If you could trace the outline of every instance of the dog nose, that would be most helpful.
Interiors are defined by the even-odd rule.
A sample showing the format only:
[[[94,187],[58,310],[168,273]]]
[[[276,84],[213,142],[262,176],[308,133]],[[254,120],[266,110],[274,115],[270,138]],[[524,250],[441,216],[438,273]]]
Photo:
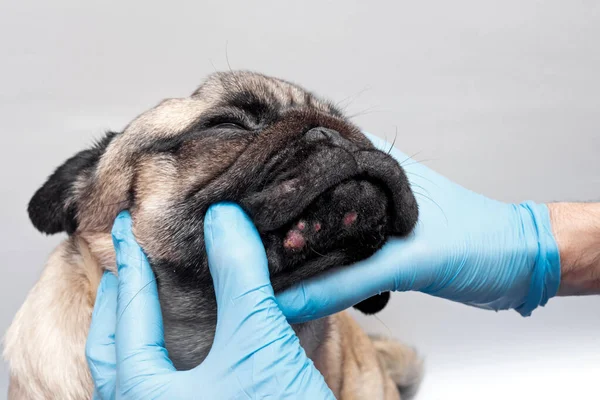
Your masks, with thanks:
[[[341,135],[336,131],[328,128],[322,127],[317,127],[308,131],[305,135],[305,140],[309,142],[327,140],[333,142],[335,142],[342,139]]]
[[[338,131],[324,127],[317,127],[308,131],[305,135],[305,141],[308,143],[320,142],[324,142],[330,145],[335,147],[339,147],[349,151],[354,151],[358,149],[357,145],[352,143],[351,141],[343,137]]]

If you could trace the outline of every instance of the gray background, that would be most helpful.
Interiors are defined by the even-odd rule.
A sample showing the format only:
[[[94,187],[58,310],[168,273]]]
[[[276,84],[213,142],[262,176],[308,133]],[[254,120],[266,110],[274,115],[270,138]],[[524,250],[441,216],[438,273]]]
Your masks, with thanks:
[[[327,2],[323,1],[279,2],[173,1],[159,5],[144,1],[92,2],[60,1],[4,1],[0,7],[0,117],[2,132],[0,231],[1,287],[0,330],[4,331],[38,276],[50,251],[62,238],[41,236],[29,223],[25,209],[31,195],[55,167],[109,129],[119,129],[139,113],[166,97],[187,96],[213,68],[226,69],[226,46],[231,67],[251,69],[293,80],[336,101],[351,97],[348,111],[363,128],[390,140],[398,130],[397,146],[455,181],[474,190],[505,201],[583,200],[600,197],[600,166],[600,9],[596,1],[515,1]],[[427,358],[428,373],[420,399],[565,399],[597,399],[600,370],[600,298],[555,299],[527,320],[512,312],[496,313],[481,311],[416,294],[396,294],[392,305],[378,318],[359,318],[369,330],[387,332],[417,346]],[[6,365],[0,366],[0,397],[5,396]]]

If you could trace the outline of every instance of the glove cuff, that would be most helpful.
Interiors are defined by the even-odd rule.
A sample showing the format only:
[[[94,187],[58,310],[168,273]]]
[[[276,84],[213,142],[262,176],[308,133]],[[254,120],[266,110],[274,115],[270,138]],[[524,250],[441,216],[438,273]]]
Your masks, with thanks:
[[[557,243],[552,232],[549,212],[548,207],[544,204],[537,204],[530,201],[520,204],[519,206],[524,214],[528,214],[537,233],[538,241],[538,248],[537,255],[532,273],[530,287],[524,303],[515,310],[525,317],[529,316],[537,307],[545,305],[549,299],[555,296],[558,290],[560,282],[560,256]]]

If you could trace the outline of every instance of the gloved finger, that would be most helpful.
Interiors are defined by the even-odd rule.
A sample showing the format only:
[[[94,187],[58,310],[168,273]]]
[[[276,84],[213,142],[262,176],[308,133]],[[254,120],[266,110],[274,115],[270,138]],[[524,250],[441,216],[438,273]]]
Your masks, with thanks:
[[[219,317],[229,308],[236,307],[241,316],[245,313],[238,307],[246,307],[248,312],[259,302],[268,297],[273,297],[273,290],[270,283],[267,257],[259,235],[252,222],[239,206],[229,203],[222,203],[210,207],[205,217],[205,239],[208,262],[214,285],[217,301]],[[254,300],[249,302],[249,296]]]
[[[118,280],[115,275],[107,271],[103,275],[98,288],[89,332],[86,344],[86,357],[95,386],[95,398],[105,400],[114,398],[116,383],[116,360],[115,335],[117,308]]]
[[[96,388],[95,387],[92,396],[92,400],[103,400],[105,399],[101,396]]]
[[[132,232],[132,222],[129,213],[125,211],[118,215],[113,226],[112,233],[113,243],[115,248],[119,279],[119,287],[116,334],[116,351],[119,376],[121,381],[137,374],[166,372],[175,370],[167,354],[164,344],[162,317],[155,278],[144,252],[137,243]]]
[[[421,285],[427,276],[415,274],[419,268],[414,268],[415,263],[414,248],[410,239],[391,238],[381,249],[368,259],[356,263],[352,265],[329,271],[324,274],[306,280],[295,286],[277,294],[277,304],[290,323],[299,323],[321,318],[342,311],[370,297],[385,291],[410,290],[415,290],[417,285]]]
[[[258,232],[247,215],[236,204],[216,204],[209,209],[205,218],[205,239],[209,266],[214,284],[218,309],[217,327],[212,350],[207,359],[231,357],[231,369],[252,370],[252,374],[241,374],[237,376],[238,384],[245,388],[248,397],[258,398],[272,392],[273,371],[277,370],[277,381],[281,386],[276,390],[281,392],[276,398],[286,397],[283,393],[303,393],[308,398],[333,398],[323,378],[306,355],[295,333],[277,306],[269,277],[267,257]],[[200,374],[209,362],[195,369]]]

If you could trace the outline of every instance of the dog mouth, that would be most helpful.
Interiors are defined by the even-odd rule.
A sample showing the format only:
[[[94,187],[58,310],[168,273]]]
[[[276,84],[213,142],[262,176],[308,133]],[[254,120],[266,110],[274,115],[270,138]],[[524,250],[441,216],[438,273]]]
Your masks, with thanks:
[[[357,261],[371,255],[383,245],[389,235],[407,235],[416,224],[416,203],[404,172],[398,163],[387,154],[376,149],[361,147],[342,137],[338,132],[324,128],[314,128],[267,163],[264,170],[257,179],[257,189],[241,201],[241,205],[249,211],[258,230],[261,234],[273,272],[277,274],[318,259],[320,264],[342,265],[349,261]]]

